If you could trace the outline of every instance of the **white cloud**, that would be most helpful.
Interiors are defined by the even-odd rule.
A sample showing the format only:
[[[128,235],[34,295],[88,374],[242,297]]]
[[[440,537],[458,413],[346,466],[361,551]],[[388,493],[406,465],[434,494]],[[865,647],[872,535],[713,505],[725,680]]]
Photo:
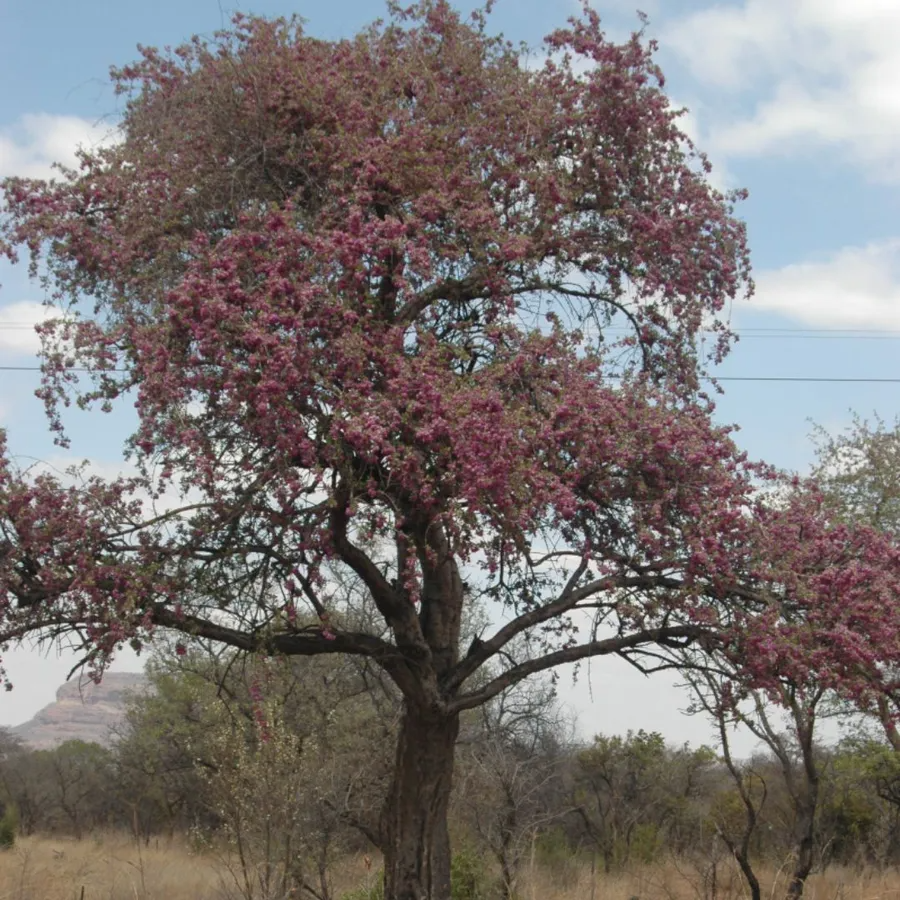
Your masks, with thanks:
[[[77,484],[83,479],[94,475],[110,482],[120,477],[127,478],[137,474],[137,469],[132,465],[124,461],[115,461],[81,457],[73,455],[56,454],[34,462],[29,471],[34,475],[44,473],[53,475],[67,485]],[[84,465],[84,470],[76,479],[69,474],[71,467],[79,468]],[[25,457],[16,457],[21,465],[26,462]]]
[[[0,177],[13,176],[40,178],[49,178],[55,175],[51,165],[56,162],[71,166],[76,164],[75,152],[80,147],[93,148],[113,142],[116,138],[115,128],[108,122],[94,122],[74,116],[36,113],[23,115],[12,125],[0,129]]]
[[[805,324],[831,328],[900,330],[900,238],[864,246],[844,248],[826,260],[794,264],[756,275],[757,291],[753,303],[754,308],[774,311]]]
[[[27,469],[32,477],[42,473],[50,474],[66,485],[77,485],[93,475],[109,482],[122,478],[126,479],[138,476],[139,472],[136,464],[123,460],[111,460],[65,454],[55,454],[40,459],[19,455],[14,456],[16,463],[23,469]],[[199,490],[192,488],[184,495],[173,485],[159,496],[153,498],[143,487],[135,491],[133,497],[142,503],[145,515],[149,517],[162,515],[182,508],[191,504],[204,502],[205,497]],[[73,467],[78,473],[73,475]]]
[[[724,193],[740,186],[737,181],[724,162],[724,154],[717,152],[713,154],[708,153],[707,140],[702,129],[703,106],[699,102],[689,103],[680,103],[676,98],[670,98],[671,108],[676,109],[683,109],[684,111],[677,121],[677,126],[687,137],[698,151],[705,152],[712,166],[712,171],[704,176],[705,180],[714,188]]]
[[[36,324],[51,316],[53,312],[41,303],[30,301],[20,301],[0,307],[0,350],[20,355],[34,355],[40,348],[40,340],[34,329]]]
[[[700,10],[664,27],[661,40],[662,46],[679,54],[697,78],[721,88],[736,90],[747,87],[750,80],[757,80],[778,64],[788,48],[790,37],[786,32],[784,20],[789,14],[776,0],[749,0],[743,5],[716,6]]]
[[[865,166],[871,176],[890,181],[900,180],[900,5],[893,0],[745,0],[741,3],[707,8],[670,23],[663,31],[662,46],[676,52],[700,82],[718,91],[722,106],[715,126],[709,130],[710,150],[733,156],[807,152],[812,145],[839,147],[853,162]],[[734,116],[738,95],[746,95],[752,105],[748,114]]]

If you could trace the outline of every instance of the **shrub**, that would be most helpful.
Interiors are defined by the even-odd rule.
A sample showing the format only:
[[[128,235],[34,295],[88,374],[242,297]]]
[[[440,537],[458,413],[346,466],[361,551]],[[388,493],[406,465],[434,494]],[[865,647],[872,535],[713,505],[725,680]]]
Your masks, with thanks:
[[[581,873],[582,861],[577,853],[571,846],[564,832],[559,828],[552,828],[537,836],[535,843],[535,857],[539,866],[551,874],[554,882],[565,888],[572,888],[577,882]]]
[[[452,900],[485,900],[489,895],[489,880],[484,859],[481,855],[470,849],[463,849],[454,855],[451,862],[451,894]]]
[[[484,861],[479,854],[466,849],[454,854],[451,864],[451,900],[487,900],[490,894],[488,886],[489,880]],[[372,879],[370,886],[361,886],[342,895],[340,900],[384,900],[384,872],[381,868]]]
[[[12,804],[8,804],[5,809],[2,818],[0,818],[0,849],[11,849],[15,844],[16,834],[18,827],[18,813],[16,807]]]
[[[340,900],[383,900],[384,896],[384,872],[381,868],[374,876],[369,886],[362,886],[341,895]]]

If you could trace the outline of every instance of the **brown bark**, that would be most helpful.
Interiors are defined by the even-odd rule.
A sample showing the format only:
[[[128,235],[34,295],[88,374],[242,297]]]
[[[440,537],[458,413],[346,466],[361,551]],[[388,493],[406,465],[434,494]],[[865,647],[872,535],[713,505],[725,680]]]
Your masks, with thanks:
[[[879,718],[884,728],[886,737],[894,750],[900,753],[900,733],[894,720],[894,716],[891,709],[887,698],[884,694],[880,694],[877,699],[877,708]]]
[[[447,819],[452,780],[455,745],[459,728],[459,715],[446,715],[421,709],[407,702],[400,728],[394,776],[382,815],[381,840],[385,863],[385,900],[449,900],[451,853]]]
[[[816,811],[818,806],[820,777],[813,740],[816,717],[815,710],[823,691],[805,708],[801,707],[792,696],[790,707],[797,729],[797,733],[803,768],[803,783],[795,786],[788,761],[784,760],[786,780],[793,797],[796,819],[795,831],[797,843],[797,853],[791,880],[786,891],[787,900],[799,900],[803,893],[806,881],[813,868],[815,843]]]
[[[735,763],[731,751],[725,713],[720,709],[717,716],[717,721],[724,762],[733,779],[745,811],[745,825],[739,840],[733,839],[725,830],[719,830],[719,835],[737,862],[749,886],[751,900],[761,900],[761,887],[750,858],[750,841],[757,829],[759,814],[766,799],[766,783],[761,781],[763,793],[761,798],[755,802],[749,783],[745,779],[744,775]]]
[[[806,881],[813,867],[815,827],[815,812],[817,803],[818,779],[807,786],[807,794],[797,810],[797,854],[791,879],[786,892],[787,900],[797,900],[802,896]]]

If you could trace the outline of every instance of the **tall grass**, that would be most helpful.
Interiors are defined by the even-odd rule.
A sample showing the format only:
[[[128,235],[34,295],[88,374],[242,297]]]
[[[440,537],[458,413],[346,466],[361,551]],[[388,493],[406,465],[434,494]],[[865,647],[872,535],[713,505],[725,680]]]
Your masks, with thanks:
[[[208,861],[191,854],[186,844],[180,841],[162,841],[138,848],[130,837],[119,835],[99,835],[80,841],[65,838],[19,837],[14,848],[0,853],[0,900],[82,900],[154,900],[166,898],[173,900],[219,900],[216,873]]]
[[[12,849],[0,851],[0,900],[82,900],[99,900],[228,900],[233,894],[218,859],[192,850],[187,839],[161,840],[138,846],[127,835],[101,834],[79,842],[67,838],[21,837]],[[518,900],[731,900],[742,900],[748,895],[734,869],[726,863],[718,867],[715,882],[711,884],[707,873],[681,862],[642,866],[608,877],[588,864],[571,861],[564,869],[535,867],[524,872]],[[834,867],[809,879],[805,896],[810,900],[900,900],[900,871],[854,870]],[[381,862],[360,857],[348,857],[334,873],[333,897],[366,885]],[[787,886],[786,867],[761,870],[765,898],[779,899]]]

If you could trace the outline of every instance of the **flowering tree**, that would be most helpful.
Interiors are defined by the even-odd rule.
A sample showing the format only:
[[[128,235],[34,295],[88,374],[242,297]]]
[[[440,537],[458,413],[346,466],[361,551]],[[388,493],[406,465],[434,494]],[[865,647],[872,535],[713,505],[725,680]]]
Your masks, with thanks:
[[[865,525],[896,538],[900,537],[900,419],[888,424],[876,415],[871,423],[855,413],[852,424],[840,434],[832,435],[820,426],[815,429],[816,455],[815,476],[833,516],[848,523]],[[897,726],[900,715],[900,673],[897,666],[897,657],[888,657],[885,664],[874,669],[874,689],[864,697],[863,709],[879,721],[889,742],[895,751],[900,752],[900,731]]]
[[[828,701],[840,700],[837,709],[879,710],[885,723],[895,723],[888,706],[896,692],[896,672],[891,663],[899,649],[898,580],[900,557],[892,537],[868,526],[850,526],[834,513],[834,499],[816,485],[797,481],[784,485],[768,505],[756,509],[758,550],[767,558],[767,569],[754,590],[769,601],[710,654],[689,646],[676,651],[693,696],[694,710],[707,712],[716,724],[726,766],[734,781],[745,813],[742,836],[718,832],[740,865],[754,899],[761,893],[748,848],[765,798],[756,796],[749,770],[735,763],[729,745],[729,728],[742,725],[769,749],[777,762],[793,819],[791,826],[794,845],[785,897],[800,898],[812,869],[819,828],[822,776],[818,724],[836,711]]]
[[[814,474],[828,504],[842,521],[866,524],[895,536],[900,535],[900,418],[889,424],[876,415],[871,422],[854,413],[852,424],[842,432],[832,435],[820,426],[815,427],[816,462]]]
[[[125,397],[136,405],[140,423],[128,446],[140,475],[67,487],[51,477],[25,478],[4,455],[0,475],[0,638],[75,638],[97,672],[124,641],[139,646],[161,627],[250,651],[292,655],[347,653],[368,657],[394,681],[405,702],[393,780],[380,825],[388,898],[449,897],[447,810],[459,716],[530,675],[596,655],[617,654],[637,663],[672,645],[739,646],[727,636],[777,626],[780,589],[748,467],[698,391],[700,328],[714,331],[713,360],[726,352],[730,334],[719,313],[749,288],[744,228],[704,179],[707,163],[679,130],[648,46],[637,35],[621,46],[608,42],[591,10],[547,38],[550,61],[530,69],[514,47],[488,34],[482,13],[464,23],[444,0],[425,0],[348,40],[333,43],[306,36],[297,23],[240,17],[210,45],[198,39],[168,55],[144,48],[140,62],[112,72],[127,100],[118,145],[81,154],[80,167],[51,182],[7,179],[0,245],[10,258],[24,246],[61,315],[44,326],[44,399],[58,440],[65,442],[59,409],[72,398],[107,409]],[[350,574],[362,585],[378,615],[369,625],[348,626],[337,585]],[[477,598],[488,598],[500,625],[461,649],[460,617]],[[180,491],[183,503],[153,516],[141,499]]]

